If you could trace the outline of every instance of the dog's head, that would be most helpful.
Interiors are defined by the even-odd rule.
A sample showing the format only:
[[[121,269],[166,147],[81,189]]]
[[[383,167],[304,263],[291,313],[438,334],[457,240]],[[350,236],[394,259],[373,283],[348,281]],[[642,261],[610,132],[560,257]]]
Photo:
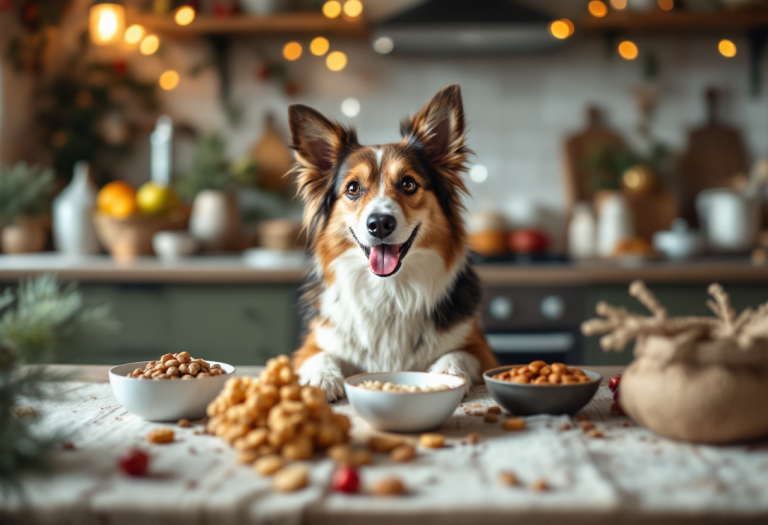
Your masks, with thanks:
[[[450,85],[438,93],[418,114],[401,124],[401,142],[377,146],[361,146],[357,141],[355,131],[330,121],[313,109],[302,105],[291,105],[289,111],[292,145],[297,157],[296,173],[300,195],[305,203],[304,222],[309,234],[310,244],[322,266],[326,266],[351,247],[359,246],[360,258],[376,276],[393,277],[405,263],[408,252],[414,248],[431,249],[441,254],[448,269],[464,254],[466,236],[461,217],[461,198],[466,189],[462,179],[468,150],[464,144],[465,123],[459,85]]]

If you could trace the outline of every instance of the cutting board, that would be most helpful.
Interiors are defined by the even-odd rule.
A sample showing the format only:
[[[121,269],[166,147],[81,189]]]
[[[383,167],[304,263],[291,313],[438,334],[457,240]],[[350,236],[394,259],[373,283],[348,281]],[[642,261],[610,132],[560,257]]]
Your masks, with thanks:
[[[568,210],[570,211],[574,203],[584,200],[591,201],[596,192],[592,186],[591,175],[584,167],[584,160],[593,152],[598,149],[619,149],[624,147],[624,141],[620,136],[604,124],[601,110],[594,106],[589,106],[587,113],[587,125],[584,130],[567,138],[564,146],[566,163],[565,170],[565,185]]]
[[[735,128],[720,121],[718,116],[719,94],[715,89],[711,88],[706,91],[705,100],[707,111],[707,123],[689,132],[687,149],[681,158],[679,166],[679,191],[681,202],[681,213],[693,225],[698,224],[695,209],[695,196],[702,190],[711,188],[732,187],[738,176],[746,174],[748,169],[748,159],[741,133]]]

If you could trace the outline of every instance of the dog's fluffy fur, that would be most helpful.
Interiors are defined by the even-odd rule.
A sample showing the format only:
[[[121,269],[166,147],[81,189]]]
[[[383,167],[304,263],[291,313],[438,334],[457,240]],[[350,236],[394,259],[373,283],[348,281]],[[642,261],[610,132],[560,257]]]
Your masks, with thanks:
[[[330,401],[344,396],[343,378],[354,373],[403,370],[426,371],[458,375],[468,378],[468,387],[481,380],[481,373],[496,363],[477,319],[480,291],[479,281],[467,261],[467,236],[461,216],[461,199],[466,190],[462,177],[469,151],[464,144],[465,124],[459,85],[451,85],[439,92],[417,115],[401,124],[402,141],[379,146],[359,146],[355,132],[330,121],[309,107],[294,104],[288,108],[293,147],[298,158],[294,173],[305,208],[304,218],[314,262],[303,296],[310,332],[301,348],[293,356],[302,383],[322,388]],[[394,230],[383,237],[370,233],[368,222],[371,214],[384,214],[397,221]]]

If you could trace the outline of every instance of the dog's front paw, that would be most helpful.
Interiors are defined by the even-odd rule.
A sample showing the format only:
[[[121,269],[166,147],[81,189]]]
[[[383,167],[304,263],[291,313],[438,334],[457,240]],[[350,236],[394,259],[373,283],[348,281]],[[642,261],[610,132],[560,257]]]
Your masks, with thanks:
[[[463,390],[464,396],[468,395],[472,387],[474,378],[477,377],[479,370],[479,364],[474,357],[464,352],[454,352],[443,356],[432,364],[428,370],[431,373],[453,375],[467,379]]]
[[[332,402],[345,397],[344,384],[344,377],[338,365],[334,362],[333,358],[324,353],[320,353],[307,360],[298,370],[299,380],[302,385],[307,385],[319,388],[324,392],[328,401]]]

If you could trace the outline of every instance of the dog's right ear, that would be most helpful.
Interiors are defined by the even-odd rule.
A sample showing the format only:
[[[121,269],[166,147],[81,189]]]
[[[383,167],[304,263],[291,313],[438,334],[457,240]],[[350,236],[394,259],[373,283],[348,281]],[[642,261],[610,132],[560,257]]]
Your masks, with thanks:
[[[297,104],[289,106],[289,122],[292,138],[291,148],[296,152],[297,164],[290,173],[296,176],[298,187],[298,194],[305,204],[304,215],[304,226],[307,230],[310,248],[317,237],[318,232],[327,223],[335,199],[333,186],[334,172],[339,161],[346,153],[357,145],[355,132],[336,123],[331,122],[318,112],[306,106]]]
[[[341,152],[344,147],[355,141],[354,134],[340,125],[330,121],[317,111],[305,105],[295,104],[289,106],[289,122],[292,139],[291,147],[295,150],[299,163],[305,168],[313,169],[325,175],[334,168]]]

